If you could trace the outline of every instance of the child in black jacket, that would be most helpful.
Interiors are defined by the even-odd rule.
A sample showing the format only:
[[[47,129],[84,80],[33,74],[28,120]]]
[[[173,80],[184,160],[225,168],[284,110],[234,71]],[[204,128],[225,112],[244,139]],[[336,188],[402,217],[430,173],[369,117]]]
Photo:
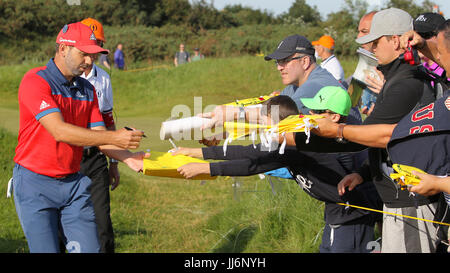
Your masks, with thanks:
[[[320,252],[342,252],[353,253],[368,252],[367,244],[374,239],[374,215],[368,211],[346,207],[337,203],[347,203],[368,207],[375,207],[368,197],[376,190],[369,185],[357,188],[341,197],[337,190],[337,185],[344,176],[350,172],[353,164],[351,154],[329,154],[309,152],[299,152],[293,147],[286,147],[284,154],[280,154],[278,150],[267,152],[259,145],[255,148],[250,144],[249,146],[228,146],[226,156],[224,155],[222,147],[190,148],[180,148],[173,154],[182,154],[206,159],[225,160],[221,162],[205,163],[190,163],[181,167],[177,170],[188,179],[200,174],[209,174],[213,176],[247,176],[261,173],[280,168],[287,167],[292,176],[298,184],[307,194],[325,203],[325,225]],[[329,118],[336,122],[342,121],[348,114],[350,106],[350,99],[347,92],[343,89],[338,87],[325,87],[312,99],[305,99],[308,108],[315,109],[315,114],[323,114],[325,118]],[[291,114],[298,114],[298,110],[295,104],[288,96],[278,96],[268,101],[262,108],[262,116],[266,116],[270,123],[271,105],[278,105],[280,121]]]

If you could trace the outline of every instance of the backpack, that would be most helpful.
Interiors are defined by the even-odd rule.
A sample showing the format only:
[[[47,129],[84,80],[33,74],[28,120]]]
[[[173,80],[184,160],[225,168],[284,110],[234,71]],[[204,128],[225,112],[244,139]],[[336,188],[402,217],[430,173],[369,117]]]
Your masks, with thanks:
[[[417,74],[418,78],[424,80],[424,89],[422,97],[414,109],[416,110],[422,106],[427,105],[430,101],[434,101],[438,99],[443,97],[444,90],[448,90],[448,82],[444,75],[440,76],[434,73],[420,64],[417,68]]]

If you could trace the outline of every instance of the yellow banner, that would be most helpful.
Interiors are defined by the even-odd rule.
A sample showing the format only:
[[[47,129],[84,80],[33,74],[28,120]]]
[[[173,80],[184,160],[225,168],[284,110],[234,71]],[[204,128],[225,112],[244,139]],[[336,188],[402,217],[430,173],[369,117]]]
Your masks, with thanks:
[[[238,138],[243,137],[252,133],[261,131],[275,133],[279,134],[285,132],[304,132],[306,128],[306,130],[317,127],[317,123],[315,120],[323,117],[319,115],[292,115],[280,121],[278,124],[272,126],[252,123],[240,122],[224,122],[224,130],[229,134],[228,137],[234,140]]]
[[[144,165],[143,172],[145,175],[152,176],[164,177],[175,178],[180,178],[185,179],[182,175],[178,173],[177,169],[182,166],[189,163],[209,163],[209,162],[195,158],[187,156],[181,155],[173,155],[168,152],[151,152],[150,158],[143,159]],[[194,176],[193,180],[213,180],[217,178],[209,175],[199,175],[195,177]]]
[[[249,98],[240,100],[236,100],[235,102],[228,103],[224,105],[231,106],[240,106],[244,107],[254,105],[260,104],[275,96],[261,96],[259,97]]]

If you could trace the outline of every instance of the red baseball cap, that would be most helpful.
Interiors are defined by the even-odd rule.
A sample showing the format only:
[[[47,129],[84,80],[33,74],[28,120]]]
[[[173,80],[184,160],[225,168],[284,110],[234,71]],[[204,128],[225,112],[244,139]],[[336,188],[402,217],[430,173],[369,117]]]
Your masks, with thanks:
[[[67,24],[62,28],[58,35],[56,39],[56,43],[63,44],[76,47],[79,50],[89,54],[98,53],[109,54],[109,50],[103,48],[98,45],[95,35],[90,27],[85,25],[80,22],[76,22],[78,23]]]

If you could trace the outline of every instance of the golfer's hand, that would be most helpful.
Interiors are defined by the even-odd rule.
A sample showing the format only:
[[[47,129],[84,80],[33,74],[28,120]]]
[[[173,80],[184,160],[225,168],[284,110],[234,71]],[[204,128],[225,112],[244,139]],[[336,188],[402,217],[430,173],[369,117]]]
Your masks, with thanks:
[[[346,175],[337,185],[339,195],[344,195],[347,187],[349,191],[353,190],[355,187],[363,182],[363,178],[357,173],[354,173]]]
[[[135,152],[129,157],[123,160],[124,163],[131,169],[137,172],[142,172],[143,170],[143,160],[144,158],[148,158],[150,157],[150,153],[146,152]]]
[[[144,134],[144,132],[139,130],[133,130],[131,131],[124,128],[114,131],[115,135],[115,142],[111,144],[113,144],[121,148],[126,149],[135,149],[139,147],[141,141]]]
[[[187,179],[190,179],[196,177],[197,175],[204,174],[210,174],[210,167],[209,163],[189,163],[187,164],[182,166],[177,169],[177,171]]]

